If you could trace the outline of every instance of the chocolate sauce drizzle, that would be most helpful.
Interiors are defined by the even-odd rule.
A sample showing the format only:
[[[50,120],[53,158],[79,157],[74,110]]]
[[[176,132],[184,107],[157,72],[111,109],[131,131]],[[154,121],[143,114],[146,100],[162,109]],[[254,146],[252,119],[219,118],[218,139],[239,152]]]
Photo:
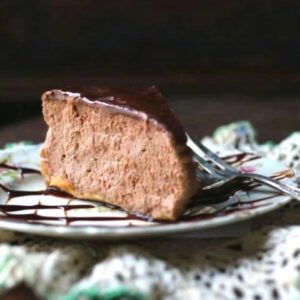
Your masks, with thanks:
[[[71,203],[75,198],[71,195],[54,187],[49,187],[45,190],[33,191],[13,190],[0,183],[0,187],[7,193],[8,197],[7,202],[13,198],[23,196],[46,195],[70,199],[67,205],[44,205],[40,203],[33,205],[0,205],[0,210],[4,215],[0,216],[0,220],[2,219],[14,221],[18,221],[46,225],[41,221],[64,221],[67,226],[76,221],[110,221],[139,220],[151,222],[154,221],[151,217],[132,213],[126,212],[127,216],[115,217],[71,217],[67,216],[67,211],[74,209],[86,209],[98,207],[91,204],[86,204],[72,205]],[[188,204],[186,208],[192,208],[198,205],[211,205],[227,201],[230,196],[239,190],[243,190],[247,192],[261,185],[259,184],[247,183],[238,180],[228,187],[228,191],[222,191],[222,196],[217,191],[215,195],[210,191],[201,190]],[[190,216],[182,216],[175,222],[187,222],[204,220],[227,215],[240,211],[245,211],[268,205],[268,203],[263,203],[259,205],[254,205],[264,201],[282,195],[278,193],[269,196],[251,201],[234,203],[220,212]],[[23,179],[24,174],[40,174],[39,170],[29,168],[12,166],[4,163],[0,163],[0,168],[4,168],[18,171]],[[43,210],[45,209],[60,209],[64,211],[64,216],[43,216],[36,214],[37,210]],[[225,157],[224,159],[231,163],[245,162],[245,158],[250,154],[244,153]],[[277,179],[281,179],[292,176],[292,172],[288,170],[275,174],[271,177]],[[123,209],[117,206],[103,202],[100,203],[107,208],[117,209],[123,211]],[[34,213],[20,214],[12,214],[15,212],[25,211],[34,210]],[[155,220],[162,224],[169,224],[174,222],[162,220]],[[253,160],[260,157],[251,155],[247,161]],[[128,226],[132,227],[134,225],[130,224]]]
[[[4,168],[12,170],[16,170],[20,174],[22,179],[24,178],[24,174],[41,174],[39,170],[30,168],[23,167],[19,167],[10,165],[4,163],[0,163],[0,168]]]
[[[246,152],[244,153],[236,154],[223,157],[221,158],[225,161],[231,164],[236,164],[236,166],[239,166],[247,162],[255,160],[260,158],[262,157],[252,153],[246,153]]]
[[[63,191],[61,191],[53,187],[48,187],[46,190],[32,191],[14,190],[10,189],[6,186],[2,184],[0,184],[0,188],[1,188],[6,192],[8,196],[7,203],[13,198],[16,197],[25,196],[44,195],[48,195],[65,198],[73,198],[73,196]]]
[[[67,210],[78,209],[95,208],[95,206],[89,205],[70,205],[66,207],[57,205],[59,206],[50,205],[52,206],[40,205],[31,206],[15,205],[4,205],[0,206],[0,210],[6,215],[4,216],[0,216],[0,219],[20,220],[25,222],[40,221],[65,221],[67,226],[71,224],[72,222],[77,221],[113,221],[136,220],[147,220],[147,217],[143,218],[138,216],[132,215],[121,217],[70,217],[65,215],[60,217],[48,216],[42,216],[35,213],[25,214],[10,214],[9,212],[13,212],[26,210],[39,209],[64,209],[64,213]],[[11,209],[10,206],[14,206]]]

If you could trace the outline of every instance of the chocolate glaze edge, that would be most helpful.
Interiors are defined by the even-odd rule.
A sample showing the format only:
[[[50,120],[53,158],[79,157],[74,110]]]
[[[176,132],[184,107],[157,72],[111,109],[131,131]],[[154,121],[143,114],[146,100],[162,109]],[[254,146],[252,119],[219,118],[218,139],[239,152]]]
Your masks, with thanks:
[[[94,87],[80,88],[70,88],[66,90],[55,89],[45,92],[42,96],[42,100],[58,100],[63,98],[63,96],[67,96],[89,105],[98,105],[114,111],[144,120],[153,122],[157,125],[166,130],[174,139],[178,143],[186,144],[186,137],[184,128],[173,112],[167,101],[162,96],[158,89],[153,86],[148,88],[98,88]]]

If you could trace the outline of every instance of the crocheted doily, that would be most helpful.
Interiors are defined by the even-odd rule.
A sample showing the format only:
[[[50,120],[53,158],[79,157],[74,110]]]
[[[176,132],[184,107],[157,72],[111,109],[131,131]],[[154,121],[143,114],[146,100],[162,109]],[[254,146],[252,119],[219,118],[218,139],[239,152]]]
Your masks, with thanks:
[[[49,299],[191,299],[293,299],[300,299],[300,203],[292,202],[281,209],[254,219],[248,224],[249,232],[242,237],[232,238],[203,239],[196,236],[184,236],[126,242],[91,242],[58,240],[5,231],[0,231],[0,292],[2,293],[22,282],[33,288],[39,296]],[[258,145],[255,140],[255,132],[250,124],[245,121],[224,126],[211,137],[204,138],[204,142],[212,148],[223,153],[227,151],[231,153],[237,150],[249,150],[278,159],[294,169],[299,184],[300,174],[300,133],[295,133],[278,145]],[[242,226],[239,222],[236,226]]]

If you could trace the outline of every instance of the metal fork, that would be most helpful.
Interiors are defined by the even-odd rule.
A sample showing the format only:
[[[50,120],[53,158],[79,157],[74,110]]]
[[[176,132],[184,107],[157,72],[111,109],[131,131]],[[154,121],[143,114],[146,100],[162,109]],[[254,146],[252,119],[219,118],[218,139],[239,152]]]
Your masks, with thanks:
[[[271,187],[284,194],[288,195],[297,200],[300,201],[300,189],[290,185],[284,184],[276,180],[259,174],[251,173],[242,173],[232,166],[227,163],[205,146],[197,139],[187,135],[187,145],[193,150],[195,158],[201,168],[197,170],[197,178],[206,186],[201,190],[215,192],[226,190],[233,188],[236,183],[251,182],[257,182]],[[201,151],[209,161],[205,160],[201,155]],[[204,169],[208,174],[203,174]]]

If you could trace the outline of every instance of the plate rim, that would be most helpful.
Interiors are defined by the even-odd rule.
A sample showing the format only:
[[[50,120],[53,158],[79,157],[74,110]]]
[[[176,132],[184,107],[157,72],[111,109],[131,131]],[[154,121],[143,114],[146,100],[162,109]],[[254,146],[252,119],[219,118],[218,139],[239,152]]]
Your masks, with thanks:
[[[123,227],[83,225],[85,226],[76,225],[70,226],[52,224],[47,224],[27,223],[20,221],[0,219],[0,228],[6,230],[49,237],[75,239],[93,239],[114,240],[142,238],[147,238],[185,233],[200,232],[210,229],[218,229],[223,226],[244,221],[255,218],[261,215],[268,213],[281,207],[292,201],[292,197],[284,195],[279,195],[279,199],[270,203],[270,205],[258,208],[254,210],[247,209],[224,216],[220,217],[220,221],[216,219],[198,220],[188,222],[165,224],[159,224],[151,226],[129,227]],[[34,151],[38,151],[42,144],[33,145],[9,149],[1,149],[0,152],[3,156],[13,153],[19,153],[23,156]],[[257,159],[271,159],[266,157],[261,157]],[[286,166],[282,165],[283,169]]]

